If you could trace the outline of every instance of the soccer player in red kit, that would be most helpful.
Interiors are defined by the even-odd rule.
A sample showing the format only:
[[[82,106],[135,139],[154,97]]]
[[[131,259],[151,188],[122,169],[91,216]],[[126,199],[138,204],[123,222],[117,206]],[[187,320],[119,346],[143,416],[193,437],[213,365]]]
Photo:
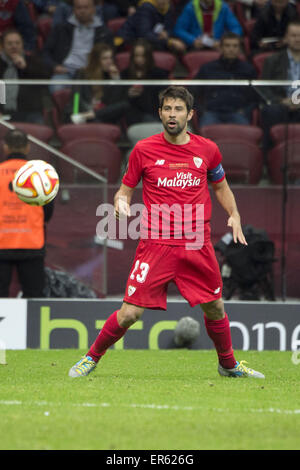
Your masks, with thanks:
[[[222,158],[216,143],[187,131],[187,126],[193,115],[193,97],[185,87],[171,86],[159,94],[159,115],[164,127],[164,132],[142,140],[137,143],[130,155],[127,169],[120,188],[114,197],[115,217],[130,216],[130,204],[134,189],[141,179],[143,183],[143,198],[145,207],[141,222],[141,233],[140,240],[128,279],[125,294],[121,308],[109,316],[99,334],[87,353],[69,370],[69,376],[74,377],[86,376],[93,370],[108,348],[122,337],[130,326],[140,318],[145,308],[166,310],[167,288],[169,281],[174,281],[182,295],[192,307],[199,305],[203,311],[207,333],[213,342],[218,356],[218,371],[222,376],[264,378],[263,374],[247,367],[243,361],[239,362],[235,359],[231,339],[230,326],[222,299],[222,279],[210,237],[211,201],[207,182],[210,182],[218,201],[228,214],[228,225],[232,228],[234,242],[247,245],[241,226],[240,217],[233,194],[226,181],[224,170],[221,163]]]

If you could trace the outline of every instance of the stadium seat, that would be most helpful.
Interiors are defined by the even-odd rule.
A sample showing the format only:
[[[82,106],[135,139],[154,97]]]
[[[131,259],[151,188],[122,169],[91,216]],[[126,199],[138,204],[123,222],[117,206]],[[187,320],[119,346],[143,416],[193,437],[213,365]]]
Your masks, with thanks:
[[[273,184],[283,184],[283,177],[282,168],[286,157],[287,161],[287,177],[289,183],[293,183],[297,181],[298,185],[300,182],[300,139],[298,135],[298,139],[293,139],[282,142],[276,145],[269,151],[268,156],[268,168],[270,179]]]
[[[208,62],[216,60],[220,57],[220,53],[217,51],[193,51],[189,52],[182,56],[182,64],[186,67],[188,74],[186,77],[187,79],[191,79],[195,77],[199,70],[201,66]]]
[[[110,31],[115,35],[121,27],[125,22],[126,21],[126,17],[119,17],[111,19],[107,22],[107,26]]]
[[[274,143],[275,144],[282,143],[280,142],[287,140],[285,139],[294,140],[299,140],[300,132],[300,123],[295,123],[291,124],[278,124],[270,128],[270,135]]]
[[[105,176],[105,169],[107,169],[107,177],[109,183],[115,183],[119,180],[122,156],[120,150],[115,143],[103,139],[85,138],[70,141],[63,146],[61,150],[64,153],[75,160],[85,165],[102,176]],[[98,183],[92,176],[86,174],[62,160],[59,160],[58,170],[61,176],[62,181],[67,183]]]
[[[56,130],[62,125],[63,112],[71,97],[72,92],[71,89],[67,88],[66,89],[62,89],[57,91],[52,94],[52,98],[54,103],[54,106],[52,110],[52,117],[54,126]]]
[[[109,140],[109,141],[116,142],[119,140],[121,133],[120,127],[116,125],[112,124],[104,123],[89,123],[85,124],[68,124],[60,126],[57,130],[57,136],[61,141],[63,145],[70,141],[75,140],[83,138],[93,138]]]
[[[156,122],[152,122],[140,123],[134,124],[129,127],[127,133],[128,138],[132,145],[135,145],[139,140],[147,138],[155,134],[160,133],[164,130],[162,123],[158,121],[157,122],[155,121]]]
[[[245,35],[248,36],[251,32],[256,21],[256,18],[247,19],[245,12],[245,5],[241,3],[237,0],[234,4],[234,12],[243,29]]]
[[[246,20],[243,27],[244,27],[244,30],[247,37],[249,37],[251,33],[256,22],[257,18],[251,18],[253,19]]]
[[[262,73],[264,62],[266,58],[275,53],[274,52],[267,52],[259,53],[253,56],[252,60],[253,64],[257,71],[258,77],[259,78],[260,78]]]
[[[261,128],[253,125],[224,124],[217,124],[213,125],[205,126],[199,130],[199,134],[214,141],[218,139],[236,139],[249,142],[252,142],[256,144],[260,144],[262,137],[263,133]]]
[[[238,138],[228,139],[230,138],[222,139],[220,138],[215,141],[219,147],[223,157],[223,163],[228,181],[232,183],[249,184],[257,184],[260,180],[262,176],[263,160],[263,154],[260,148],[255,143],[243,140],[238,140]]]
[[[26,133],[31,135],[36,138],[44,142],[48,142],[53,135],[53,130],[49,126],[38,124],[34,124],[22,122],[10,122],[10,126],[11,125],[21,130]],[[1,125],[0,128],[0,139],[2,139],[9,130],[9,129]]]
[[[52,17],[48,16],[41,16],[37,19],[36,24],[37,32],[38,48],[41,50],[49,34],[52,27]]]
[[[173,54],[169,52],[159,51],[154,51],[153,53],[156,66],[165,70],[169,71],[169,78],[171,78],[176,65],[176,58]],[[126,51],[127,52],[121,52],[116,55],[116,63],[120,71],[125,70],[129,65],[130,56],[130,52]]]
[[[25,5],[28,10],[29,14],[33,24],[36,24],[36,22],[38,18],[38,13],[36,8],[33,2],[31,1],[27,1],[23,3],[25,4]]]
[[[185,79],[193,79],[203,65],[209,62],[219,59],[220,55],[220,52],[213,50],[203,51],[195,51],[189,52],[182,56],[181,60],[183,64],[186,68],[188,73]],[[241,54],[240,57],[241,60],[246,60],[245,54]]]
[[[29,159],[36,160],[43,160],[49,163],[54,165],[55,168],[56,166],[56,159],[53,155],[53,153],[41,147],[37,144],[33,143],[30,143],[30,148]],[[4,159],[3,146],[4,141],[0,138],[0,158],[1,162]]]
[[[34,124],[19,122],[11,122],[10,124],[26,133],[27,134],[40,140],[43,142],[48,143],[53,135],[53,130],[49,127],[44,125]],[[53,154],[36,143],[30,142],[30,159],[41,159],[53,164],[55,163],[55,159],[53,158]],[[0,148],[0,158],[3,159],[3,139],[8,130],[5,126],[0,126],[0,139],[1,143]]]

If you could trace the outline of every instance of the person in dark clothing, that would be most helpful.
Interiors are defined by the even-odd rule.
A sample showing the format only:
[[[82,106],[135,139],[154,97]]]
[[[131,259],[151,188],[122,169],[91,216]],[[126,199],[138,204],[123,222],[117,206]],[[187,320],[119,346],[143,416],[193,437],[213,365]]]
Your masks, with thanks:
[[[111,2],[100,0],[96,0],[96,5],[95,10],[96,14],[99,19],[101,24],[107,24],[107,22],[119,16],[118,7]],[[52,3],[54,2],[57,4],[54,11],[53,16],[53,27],[59,24],[65,23],[68,19],[68,18],[72,13],[72,0],[46,0]],[[45,0],[35,0],[35,2],[42,2]]]
[[[197,98],[198,113],[200,113],[199,102],[203,105],[204,112],[200,120],[200,126],[221,123],[249,124],[251,121],[251,115],[253,110],[257,104],[257,96],[250,87],[245,86],[204,86],[194,91]],[[226,33],[221,40],[221,54],[220,58],[203,65],[194,79],[232,80],[251,79],[256,79],[256,72],[252,64],[240,59],[241,49],[241,41],[239,36],[233,33]]]
[[[23,0],[0,0],[0,37],[8,29],[16,28],[20,33],[24,40],[25,49],[27,52],[31,52],[35,50],[36,46],[36,41],[37,37],[36,32],[36,28],[30,16],[28,9]]]
[[[117,7],[119,15],[122,16],[130,16],[135,13],[139,0],[114,0],[110,3],[112,3]]]
[[[127,18],[126,22],[122,25],[115,38],[115,45],[118,46],[129,44],[139,38],[143,38],[149,41],[155,50],[170,50],[173,52],[181,53],[185,52],[185,45],[181,40],[172,36],[174,25],[174,16],[170,4],[170,0],[141,0],[135,13]]]
[[[64,79],[64,80],[72,78],[78,70],[86,66],[88,56],[94,44],[103,42],[112,44],[113,39],[112,34],[107,27],[102,24],[95,13],[95,6],[93,0],[74,0],[73,13],[64,24],[59,24],[52,29],[48,37],[43,50],[44,63],[52,69],[52,79],[54,80]],[[53,92],[65,87],[59,85],[54,85],[49,89]]]
[[[51,71],[45,66],[40,58],[34,54],[26,55],[24,49],[23,40],[21,34],[16,30],[11,29],[5,32],[2,39],[2,50],[0,53],[0,79],[49,79]],[[17,85],[6,85],[6,103],[0,106],[0,113],[10,115],[13,121],[18,121],[44,124],[43,113],[43,102],[48,92],[47,87],[39,85],[35,86]]]
[[[285,47],[284,38],[288,24],[293,20],[297,19],[299,17],[296,6],[287,0],[270,0],[261,11],[250,34],[250,41],[251,53],[254,54],[269,51],[277,51]]]
[[[124,117],[130,107],[125,88],[121,86],[115,86],[111,85],[103,86],[81,85],[83,86],[73,87],[73,95],[70,104],[67,108],[67,120],[71,120],[76,124],[87,122],[99,122],[114,123]],[[112,46],[107,44],[96,44],[93,48],[89,56],[87,67],[78,71],[75,77],[76,79],[97,80],[113,79],[120,80],[120,73],[115,63],[114,56],[114,50]],[[74,114],[73,104],[76,94],[79,100],[79,112]]]
[[[272,142],[269,133],[271,127],[275,125],[287,122],[294,123],[300,123],[299,88],[291,86],[265,86],[260,88],[260,92],[269,103],[264,106],[261,111],[262,126],[264,130],[264,149],[267,150],[272,146]],[[287,49],[271,55],[265,59],[262,74],[262,80],[289,80],[294,81],[298,87],[300,76],[300,20],[296,20],[289,23],[285,39],[287,45]]]
[[[45,237],[45,225],[52,217],[54,205],[53,201],[42,207],[29,205],[19,199],[12,189],[12,181],[15,173],[27,160],[30,153],[30,145],[27,135],[20,130],[16,129],[10,131],[5,135],[3,148],[6,159],[0,163],[0,249],[0,297],[9,297],[9,291],[14,266],[16,267],[20,284],[22,288],[23,297],[27,298],[38,297],[43,297],[44,283]]]
[[[127,91],[130,104],[130,111],[126,119],[127,124],[130,125],[135,123],[160,121],[157,111],[157,104],[153,97],[158,95],[159,91],[164,87],[155,85],[143,86],[138,84],[138,80],[168,80],[168,71],[160,68],[155,65],[152,47],[150,43],[144,39],[138,39],[134,44],[131,51],[129,67],[121,73],[121,78],[127,80],[137,80],[136,84],[129,87]]]

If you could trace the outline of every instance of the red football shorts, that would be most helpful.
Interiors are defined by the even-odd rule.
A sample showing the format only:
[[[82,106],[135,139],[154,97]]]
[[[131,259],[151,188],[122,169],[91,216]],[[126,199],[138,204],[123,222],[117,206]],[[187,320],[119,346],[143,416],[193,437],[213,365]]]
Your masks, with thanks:
[[[218,299],[222,296],[222,280],[218,262],[216,258],[214,249],[210,241],[199,250],[186,250],[184,246],[175,246],[162,244],[158,244],[147,241],[140,241],[126,286],[126,292],[123,300],[128,303],[147,308],[166,310],[167,302],[167,289],[169,282],[174,281],[180,293],[189,303],[191,307]]]

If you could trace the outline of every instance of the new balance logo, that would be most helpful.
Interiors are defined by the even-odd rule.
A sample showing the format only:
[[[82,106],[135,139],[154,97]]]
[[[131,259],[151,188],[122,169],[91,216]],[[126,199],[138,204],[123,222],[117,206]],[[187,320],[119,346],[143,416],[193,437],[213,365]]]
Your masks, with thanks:
[[[155,164],[156,165],[164,165],[165,161],[166,160],[157,160]]]

